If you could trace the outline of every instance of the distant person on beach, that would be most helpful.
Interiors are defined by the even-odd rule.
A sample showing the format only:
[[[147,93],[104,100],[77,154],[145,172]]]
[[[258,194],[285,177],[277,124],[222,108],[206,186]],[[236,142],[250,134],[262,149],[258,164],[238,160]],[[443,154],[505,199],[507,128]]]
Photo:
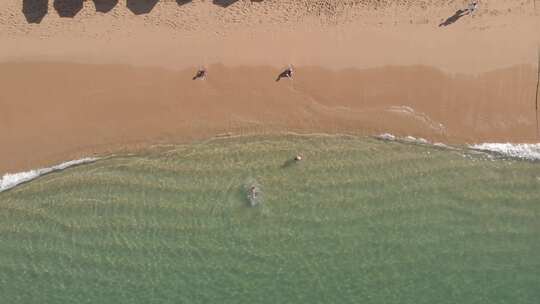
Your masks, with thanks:
[[[200,68],[197,72],[195,76],[194,75],[193,80],[202,79],[200,80],[205,80],[207,75],[207,72],[205,68]]]
[[[470,1],[468,8],[466,9],[467,13],[467,14],[472,15],[475,13],[478,7],[478,2],[476,1],[472,1],[471,3]]]
[[[293,77],[293,70],[292,66],[290,66],[280,74],[276,80],[276,82],[281,80],[281,78],[287,78],[292,79]]]
[[[478,5],[478,1],[474,1],[470,2],[467,8],[457,10],[453,15],[449,17],[443,22],[439,24],[439,27],[448,26],[454,23],[464,16],[469,15],[473,16],[474,13],[477,9]]]

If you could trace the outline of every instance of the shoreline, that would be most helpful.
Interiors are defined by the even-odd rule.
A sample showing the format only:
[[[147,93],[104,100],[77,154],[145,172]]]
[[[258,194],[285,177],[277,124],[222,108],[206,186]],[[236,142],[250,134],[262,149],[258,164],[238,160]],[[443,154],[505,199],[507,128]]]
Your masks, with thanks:
[[[399,137],[388,133],[384,133],[379,135],[361,136],[350,134],[304,133],[285,132],[280,134],[264,134],[228,135],[218,135],[208,139],[184,144],[159,144],[148,146],[134,153],[126,153],[103,155],[95,155],[91,157],[85,157],[62,162],[57,164],[21,172],[9,172],[0,174],[0,193],[8,191],[47,175],[74,167],[91,164],[104,160],[120,157],[120,158],[132,156],[144,151],[147,152],[152,150],[165,148],[168,153],[186,145],[203,144],[212,143],[216,141],[240,139],[257,140],[273,139],[276,137],[302,137],[315,138],[324,137],[371,140],[376,140],[386,142],[392,142],[407,145],[415,145],[426,146],[433,149],[440,149],[462,153],[464,157],[471,157],[471,155],[481,153],[486,155],[487,159],[492,160],[512,160],[525,161],[535,163],[540,162],[540,144],[487,143],[471,145],[461,145],[457,146],[436,142],[430,142],[423,138],[416,138],[411,136]],[[169,148],[175,148],[171,151]]]
[[[535,127],[534,96],[536,89],[536,72],[533,66],[517,66],[476,75],[450,75],[435,68],[423,66],[386,67],[367,69],[330,70],[318,67],[297,67],[295,78],[276,82],[275,77],[281,70],[273,67],[226,67],[222,65],[210,65],[208,80],[192,81],[196,67],[179,71],[118,65],[103,65],[60,63],[1,63],[0,80],[6,86],[0,94],[0,103],[3,109],[0,115],[0,128],[10,131],[0,133],[0,141],[4,147],[0,152],[0,173],[25,170],[64,160],[104,153],[127,151],[159,143],[183,143],[210,138],[219,134],[260,134],[294,132],[348,133],[369,136],[388,132],[400,136],[410,135],[450,144],[465,144],[492,142],[537,142]]]
[[[134,14],[122,0],[105,13],[95,11],[93,1],[85,1],[73,17],[61,17],[52,0],[48,2],[48,10],[40,22],[32,23],[26,19],[19,0],[5,0],[0,5],[0,26],[6,29],[0,33],[0,161],[0,173],[22,171],[80,157],[135,150],[161,143],[184,143],[210,138],[218,134],[272,134],[289,131],[300,132],[347,133],[370,136],[388,132],[400,136],[413,136],[450,144],[497,142],[537,142],[534,104],[538,70],[537,61],[540,21],[530,2],[514,0],[495,0],[483,3],[475,16],[464,17],[445,27],[437,26],[466,3],[431,0],[421,5],[414,1],[370,2],[344,0],[303,2],[288,0],[254,2],[238,1],[225,8],[207,1],[194,1],[180,6],[174,1],[158,1],[147,14]],[[295,80],[275,82],[275,78],[289,63],[295,66]],[[193,74],[201,65],[209,69],[208,80],[192,82]]]

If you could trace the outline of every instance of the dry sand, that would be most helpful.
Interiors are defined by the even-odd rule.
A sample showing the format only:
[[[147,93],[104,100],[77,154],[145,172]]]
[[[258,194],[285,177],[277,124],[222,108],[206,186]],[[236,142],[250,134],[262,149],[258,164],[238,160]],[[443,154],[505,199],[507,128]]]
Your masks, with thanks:
[[[294,0],[236,1],[228,6],[210,1],[120,0],[116,6],[112,0],[79,1],[75,0],[3,0],[0,5],[0,173],[24,170],[90,154],[112,153],[159,143],[183,142],[225,134],[300,132],[348,133],[370,135],[384,132],[417,136],[450,143],[470,143],[488,141],[537,142],[535,110],[540,17],[534,10],[533,1],[501,0],[482,1],[475,17],[465,16],[447,26],[438,26],[462,7],[466,7],[466,1],[398,1]],[[290,63],[296,67],[294,80],[275,81],[276,75]],[[208,68],[208,80],[191,81],[199,65]]]

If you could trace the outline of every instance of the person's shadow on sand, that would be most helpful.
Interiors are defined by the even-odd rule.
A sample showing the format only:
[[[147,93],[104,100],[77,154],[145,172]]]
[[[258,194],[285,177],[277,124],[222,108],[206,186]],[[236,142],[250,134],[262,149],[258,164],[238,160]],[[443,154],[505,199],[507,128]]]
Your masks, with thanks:
[[[467,10],[463,10],[459,9],[455,14],[451,16],[439,25],[439,27],[451,25],[452,24],[459,20],[460,18],[466,15],[468,15],[469,11]]]

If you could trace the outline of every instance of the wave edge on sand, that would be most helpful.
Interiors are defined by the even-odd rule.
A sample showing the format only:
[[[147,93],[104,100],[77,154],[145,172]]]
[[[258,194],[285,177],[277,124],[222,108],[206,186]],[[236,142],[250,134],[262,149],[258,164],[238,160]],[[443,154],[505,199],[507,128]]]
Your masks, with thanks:
[[[471,150],[493,154],[497,154],[506,157],[531,161],[540,161],[540,143],[533,144],[519,143],[483,143],[479,144],[469,145],[466,147]],[[443,143],[433,143],[423,138],[410,136],[401,137],[388,133],[384,133],[373,137],[376,139],[387,141],[393,141],[397,142],[418,144],[434,146],[436,147],[450,149],[456,149],[456,147],[450,146]]]
[[[68,161],[51,167],[41,168],[22,172],[14,173],[8,173],[4,174],[0,181],[0,192],[3,192],[13,188],[23,183],[29,182],[42,176],[50,173],[67,169],[67,168],[79,165],[91,163],[100,159],[98,158],[87,157],[80,159]]]
[[[16,187],[21,184],[34,180],[44,175],[55,172],[64,170],[71,167],[84,164],[92,163],[101,159],[94,157],[88,157],[69,161],[50,167],[40,168],[22,172],[14,173],[6,173],[0,179],[0,193]],[[540,161],[540,143],[534,144],[493,143],[482,143],[466,146],[471,150],[501,155],[501,156],[530,161]],[[423,138],[410,136],[402,137],[387,133],[373,136],[373,138],[384,141],[418,144],[453,150],[457,148],[446,144],[437,142],[433,143]]]
[[[523,144],[501,143],[483,143],[469,146],[471,149],[486,152],[500,154],[500,155],[515,158],[532,161],[540,161],[540,143],[534,144]]]

